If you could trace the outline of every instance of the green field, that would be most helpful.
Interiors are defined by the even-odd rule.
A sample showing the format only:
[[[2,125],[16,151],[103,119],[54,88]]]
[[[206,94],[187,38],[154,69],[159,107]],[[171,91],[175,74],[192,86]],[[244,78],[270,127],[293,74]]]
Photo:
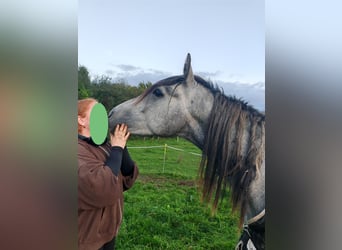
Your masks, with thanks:
[[[131,137],[128,143],[129,152],[138,165],[140,174],[135,184],[129,191],[125,192],[125,201],[124,220],[118,235],[116,249],[214,249],[234,249],[239,237],[238,220],[237,214],[232,214],[228,196],[220,206],[216,214],[212,215],[209,207],[200,201],[200,193],[196,182],[200,160],[200,150],[190,143],[182,139],[174,138],[135,138]],[[135,148],[138,147],[149,147],[151,146],[161,146],[152,148]],[[170,148],[171,146],[180,150]]]

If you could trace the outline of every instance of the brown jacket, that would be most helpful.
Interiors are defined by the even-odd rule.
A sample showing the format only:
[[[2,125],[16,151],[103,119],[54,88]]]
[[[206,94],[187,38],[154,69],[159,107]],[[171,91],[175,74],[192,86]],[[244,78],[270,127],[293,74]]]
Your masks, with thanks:
[[[111,149],[110,144],[104,144],[100,146],[94,146],[83,140],[78,139],[78,244],[79,250],[97,250],[116,236],[118,232],[122,219],[123,213],[123,192],[131,187],[134,183],[138,175],[138,169],[135,164],[132,176],[122,176],[121,171],[116,177],[110,168],[104,165]]]

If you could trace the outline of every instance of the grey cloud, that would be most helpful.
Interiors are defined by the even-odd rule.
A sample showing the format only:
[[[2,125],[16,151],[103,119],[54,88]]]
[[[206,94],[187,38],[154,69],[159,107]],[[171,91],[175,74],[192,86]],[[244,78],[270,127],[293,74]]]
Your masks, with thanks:
[[[198,75],[204,78],[208,78],[215,77],[219,76],[221,73],[221,71],[211,72],[207,72],[203,71],[205,72],[196,72],[196,75]]]
[[[151,69],[148,69],[149,72],[153,72],[154,74],[161,75],[170,74],[170,75],[172,74],[164,71],[153,69],[149,68]]]
[[[116,71],[109,69],[105,71],[105,74],[112,75],[113,75],[117,72]]]
[[[141,70],[141,68],[131,65],[119,64],[121,65],[115,65],[116,67],[124,71],[134,71]]]
[[[123,80],[129,84],[132,85],[137,85],[141,82],[150,82],[155,83],[155,82],[172,75],[172,73],[154,69],[148,68],[150,69],[146,69],[132,65],[122,64],[114,65],[116,64],[109,63],[110,67],[110,68],[105,71],[105,73],[111,76],[114,81]]]
[[[167,77],[171,76],[170,74],[165,72],[160,71],[146,72],[142,71],[135,74],[134,74],[127,72],[123,72],[116,74],[116,76],[112,79],[114,80],[125,79],[128,84],[137,86],[140,82],[150,82],[154,83],[158,81]]]

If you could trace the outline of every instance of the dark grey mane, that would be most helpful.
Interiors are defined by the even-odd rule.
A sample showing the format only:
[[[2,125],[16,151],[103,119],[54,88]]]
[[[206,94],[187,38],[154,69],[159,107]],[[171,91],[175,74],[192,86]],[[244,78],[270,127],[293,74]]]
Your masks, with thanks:
[[[248,189],[251,182],[254,178],[261,164],[264,142],[264,132],[265,116],[246,103],[233,97],[228,97],[220,92],[214,92],[214,102],[203,149],[202,160],[200,166],[200,176],[203,192],[203,199],[209,203],[213,197],[213,208],[216,209],[221,197],[223,198],[228,187],[230,188],[233,205],[233,210],[240,207],[240,226],[241,226],[245,215],[248,196]]]

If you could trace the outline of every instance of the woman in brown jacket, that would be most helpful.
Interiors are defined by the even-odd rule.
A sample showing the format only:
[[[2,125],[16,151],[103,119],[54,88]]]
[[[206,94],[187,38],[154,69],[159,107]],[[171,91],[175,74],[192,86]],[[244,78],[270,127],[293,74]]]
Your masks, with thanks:
[[[113,250],[115,245],[115,238],[117,234],[122,220],[123,212],[123,192],[131,187],[134,183],[138,175],[138,169],[135,163],[131,159],[126,147],[126,143],[129,136],[126,125],[118,125],[111,136],[110,143],[107,139],[103,144],[99,145],[94,143],[91,137],[89,123],[91,110],[97,102],[95,99],[89,98],[78,101],[78,246],[79,250]]]

